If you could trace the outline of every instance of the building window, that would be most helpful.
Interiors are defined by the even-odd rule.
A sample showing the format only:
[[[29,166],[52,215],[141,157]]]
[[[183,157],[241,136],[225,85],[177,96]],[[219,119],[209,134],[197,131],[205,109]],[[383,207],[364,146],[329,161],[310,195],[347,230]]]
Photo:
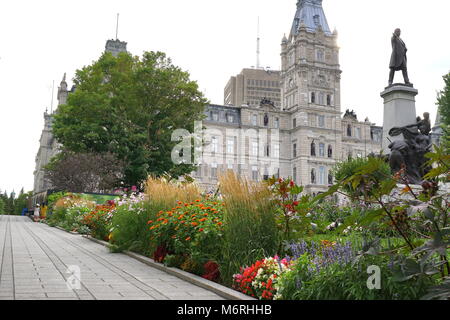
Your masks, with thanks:
[[[321,91],[319,94],[319,103],[320,105],[324,105],[324,95]]]
[[[326,171],[325,167],[320,167],[319,170],[319,184],[321,185],[325,185],[326,183],[325,176],[326,178]]]
[[[250,153],[254,156],[258,156],[258,143],[257,141],[253,141],[252,144],[252,153]]]
[[[277,160],[280,156],[280,146],[279,144],[275,144],[274,146],[274,150],[273,154],[274,158],[277,158]]]
[[[234,154],[234,138],[231,138],[227,139],[227,154],[232,155]]]
[[[217,163],[212,163],[211,166],[211,176],[212,178],[216,178],[217,176],[217,167],[218,167]]]
[[[228,170],[233,170],[233,163],[228,163],[227,168],[228,166]]]
[[[333,150],[331,145],[329,145],[328,148],[328,158],[332,158],[333,154]]]
[[[361,128],[356,128],[356,138],[361,139]]]
[[[212,112],[212,117],[213,121],[218,121],[219,119],[219,114],[216,112]]]
[[[319,146],[319,156],[321,157],[325,157],[325,145],[322,143],[320,143]]]
[[[293,144],[293,158],[296,158],[297,156],[297,145],[295,144]]]
[[[316,171],[313,167],[311,170],[311,184],[316,184]]]
[[[328,184],[331,185],[333,184],[333,177],[330,171],[328,174]]]
[[[227,120],[229,123],[233,123],[234,121],[234,116],[230,114],[227,115]]]
[[[279,127],[279,118],[275,118],[274,121],[274,126],[277,130]]]
[[[296,118],[294,118],[293,121],[293,128],[296,128],[297,126],[296,122]]]
[[[352,129],[350,123],[347,127],[347,136],[350,137],[352,136]]]
[[[331,95],[328,94],[327,97],[327,106],[331,106]]]
[[[218,142],[218,138],[216,137],[212,137],[211,144],[211,152],[213,153],[217,153],[219,151]]]
[[[319,115],[318,118],[318,126],[322,128],[325,127],[325,116],[321,115]]]
[[[317,60],[322,62],[323,60],[324,62],[324,51],[320,49],[318,50],[317,51]]]
[[[265,151],[265,155],[266,157],[270,157],[270,148],[269,144],[266,144]]]
[[[257,115],[252,115],[252,125],[257,126]]]
[[[311,144],[311,156],[316,156],[316,146],[314,142],[314,140]]]
[[[256,166],[252,166],[252,180],[257,181],[258,181],[258,167]]]
[[[315,96],[315,92],[311,92],[311,103],[315,103],[316,101]]]

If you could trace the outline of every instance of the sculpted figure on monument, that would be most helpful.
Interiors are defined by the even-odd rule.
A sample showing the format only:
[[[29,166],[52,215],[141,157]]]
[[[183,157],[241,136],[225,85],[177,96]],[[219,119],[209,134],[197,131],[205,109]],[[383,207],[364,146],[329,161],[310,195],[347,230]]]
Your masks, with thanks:
[[[429,118],[429,114],[425,112],[423,121],[420,117],[417,118],[417,122],[413,124],[398,128],[392,128],[389,132],[389,136],[396,136],[403,134],[404,140],[393,141],[389,146],[391,150],[389,161],[391,168],[394,172],[401,171],[402,167],[406,167],[406,176],[411,184],[421,184],[423,181],[423,176],[429,172],[430,168],[426,166],[427,159],[425,158],[425,154],[431,151],[431,140],[429,134],[431,130]]]
[[[392,53],[389,68],[390,66],[389,83],[390,87],[393,83],[395,71],[402,71],[404,79],[405,84],[411,86],[408,75],[407,68],[407,55],[406,57],[407,50],[406,45],[400,37],[401,33],[401,30],[397,28],[394,32],[391,40],[392,48]]]

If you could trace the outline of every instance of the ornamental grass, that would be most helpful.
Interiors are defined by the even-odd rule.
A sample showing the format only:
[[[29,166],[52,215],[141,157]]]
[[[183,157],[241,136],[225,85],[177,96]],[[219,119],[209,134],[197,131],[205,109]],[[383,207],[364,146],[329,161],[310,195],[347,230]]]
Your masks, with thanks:
[[[201,193],[199,189],[195,184],[191,183],[175,183],[163,178],[148,177],[146,184],[146,193],[149,198],[151,202],[159,203],[168,209],[174,206],[178,201],[187,202],[192,202],[197,199],[201,198]]]
[[[230,285],[234,274],[238,273],[241,266],[249,266],[256,261],[268,256],[272,256],[276,254],[280,239],[275,219],[276,204],[273,198],[270,190],[266,184],[259,182],[253,182],[249,181],[245,178],[239,177],[234,173],[230,171],[219,178],[219,187],[225,203],[224,218],[224,257],[221,266],[221,273],[224,281],[230,281],[227,285]]]

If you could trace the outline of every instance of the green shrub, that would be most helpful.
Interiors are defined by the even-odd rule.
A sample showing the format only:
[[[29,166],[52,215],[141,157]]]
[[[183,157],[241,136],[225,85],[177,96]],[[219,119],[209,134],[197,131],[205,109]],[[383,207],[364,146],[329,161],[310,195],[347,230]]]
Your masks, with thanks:
[[[391,170],[387,162],[383,158],[377,157],[370,157],[368,158],[352,158],[346,161],[342,161],[334,166],[332,173],[337,181],[342,182],[354,175],[364,168],[369,166],[378,168],[377,170],[371,174],[371,181],[363,179],[357,182],[343,184],[342,189],[353,197],[358,197],[364,195],[365,193],[369,194],[374,183],[379,183],[391,177]]]
[[[420,277],[409,280],[405,282],[397,282],[393,280],[394,272],[389,266],[389,259],[382,256],[366,256],[354,265],[352,263],[344,264],[334,264],[322,269],[319,273],[309,272],[307,267],[308,261],[302,261],[293,265],[290,271],[283,274],[279,280],[279,284],[280,288],[278,292],[281,299],[288,300],[412,300],[419,299],[426,294],[427,290],[433,283],[430,278]],[[370,290],[367,286],[367,281],[370,275],[367,272],[368,267],[373,265],[380,267],[381,273],[381,289]]]

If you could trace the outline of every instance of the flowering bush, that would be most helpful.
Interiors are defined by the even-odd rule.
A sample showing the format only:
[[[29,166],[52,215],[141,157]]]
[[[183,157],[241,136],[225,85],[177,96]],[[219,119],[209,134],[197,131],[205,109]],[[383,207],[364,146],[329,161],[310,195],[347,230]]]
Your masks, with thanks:
[[[169,211],[160,211],[157,215],[156,220],[149,220],[148,225],[151,232],[151,241],[158,246],[163,246],[167,248],[167,253],[172,252],[179,255],[188,255],[201,264],[213,260],[217,260],[220,256],[221,249],[220,245],[222,236],[223,223],[222,219],[223,215],[222,211],[223,203],[207,199],[203,201],[197,199],[196,201],[187,203],[179,201],[176,206]]]
[[[112,201],[105,205],[97,205],[94,210],[91,211],[83,215],[82,223],[87,226],[90,230],[91,236],[107,241],[109,240],[111,231],[111,223],[113,212],[115,209],[115,203]]]
[[[276,255],[275,257],[267,258],[256,262],[251,266],[244,269],[241,268],[241,273],[233,275],[234,282],[233,286],[235,289],[253,297],[256,297],[262,300],[272,300],[276,294],[276,286],[278,279],[281,275],[283,273],[290,270],[290,263],[285,259],[281,260]]]

